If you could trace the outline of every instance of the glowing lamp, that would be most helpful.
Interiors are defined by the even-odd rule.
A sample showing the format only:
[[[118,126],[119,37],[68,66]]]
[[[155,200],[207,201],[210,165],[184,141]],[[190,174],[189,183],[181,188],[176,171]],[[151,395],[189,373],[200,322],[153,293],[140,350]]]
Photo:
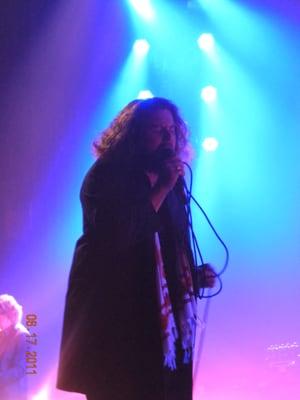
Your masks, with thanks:
[[[201,98],[207,103],[211,103],[215,101],[217,97],[217,89],[213,86],[209,85],[205,87],[201,90]]]
[[[129,0],[129,2],[130,4],[137,13],[138,14],[144,19],[148,21],[149,21],[153,20],[155,15],[153,7],[150,0]]]
[[[214,152],[218,148],[219,144],[218,140],[216,138],[212,137],[206,137],[202,143],[202,145],[203,149],[207,152]]]
[[[213,35],[209,33],[204,33],[200,35],[197,41],[198,45],[200,49],[206,52],[210,52],[214,49],[215,43],[215,41]]]
[[[153,98],[154,96],[150,90],[141,90],[138,95],[137,98],[140,99],[144,99]]]
[[[136,54],[140,56],[143,56],[147,54],[149,50],[150,46],[147,40],[145,39],[138,39],[134,42],[133,47],[133,49]]]

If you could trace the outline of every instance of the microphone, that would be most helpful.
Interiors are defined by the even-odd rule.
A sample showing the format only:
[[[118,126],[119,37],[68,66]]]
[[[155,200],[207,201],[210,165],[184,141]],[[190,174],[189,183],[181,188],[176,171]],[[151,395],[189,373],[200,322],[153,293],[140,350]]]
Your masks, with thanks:
[[[143,165],[145,170],[149,172],[153,172],[159,175],[164,175],[164,165],[165,161],[172,158],[177,156],[176,152],[172,148],[168,147],[162,147],[157,149],[157,150],[150,154],[144,154],[141,161]],[[173,189],[177,196],[185,206],[189,201],[189,191],[186,184],[185,180],[183,176],[179,175],[177,179],[176,183]],[[187,163],[183,162],[186,165],[190,168]]]
[[[174,150],[170,148],[164,147],[166,148],[160,148],[151,154],[146,155],[144,161],[145,165],[145,169],[149,171],[158,173],[161,172],[164,166],[164,162],[169,159],[175,156],[176,156],[176,154]]]
[[[176,156],[176,152],[172,149],[167,147],[163,148],[159,148],[152,156],[151,163],[151,171],[155,172],[160,173],[163,168],[163,165],[165,161]],[[177,181],[174,187],[174,190],[178,197],[184,203],[182,204],[187,204],[188,202],[188,197],[187,195],[188,191],[186,183],[184,177],[180,174],[177,179]],[[186,164],[185,161],[184,164]]]

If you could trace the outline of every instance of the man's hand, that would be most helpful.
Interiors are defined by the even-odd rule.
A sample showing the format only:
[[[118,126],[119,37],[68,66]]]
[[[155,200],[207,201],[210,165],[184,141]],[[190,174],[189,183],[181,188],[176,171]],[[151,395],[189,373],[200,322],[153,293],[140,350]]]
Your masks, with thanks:
[[[179,176],[184,176],[184,165],[182,161],[179,157],[174,155],[163,162],[162,168],[158,173],[157,177],[156,182],[152,188],[151,201],[153,206],[156,211],[158,210],[168,194],[174,187],[177,181]]]
[[[184,165],[182,161],[178,156],[174,156],[174,157],[167,159],[164,163],[164,167],[162,171],[160,177],[162,185],[164,185],[170,190],[172,190],[175,185],[177,181],[179,176],[184,176],[185,172],[184,171]]]
[[[204,264],[196,270],[198,287],[201,288],[213,288],[215,285],[216,281],[216,277],[217,275],[214,269],[211,265],[212,264],[205,263],[207,264]]]

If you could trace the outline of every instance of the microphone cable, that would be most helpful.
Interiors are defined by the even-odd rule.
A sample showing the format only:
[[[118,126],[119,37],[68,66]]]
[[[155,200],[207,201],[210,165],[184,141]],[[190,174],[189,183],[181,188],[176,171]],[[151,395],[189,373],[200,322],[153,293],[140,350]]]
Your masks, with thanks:
[[[203,266],[204,262],[203,258],[194,230],[193,225],[193,221],[191,209],[191,199],[201,212],[216,237],[221,244],[224,249],[225,253],[225,259],[224,264],[220,272],[216,273],[215,276],[219,283],[219,288],[215,293],[204,295],[205,288],[201,288],[197,294],[197,297],[202,298],[206,298],[208,299],[216,296],[222,291],[223,285],[220,276],[224,273],[228,266],[229,260],[229,251],[226,245],[223,240],[218,233],[210,220],[208,216],[202,207],[192,194],[193,182],[193,173],[190,165],[185,162],[183,163],[188,169],[190,176],[190,182],[188,187],[184,179],[182,179],[183,184],[186,195],[186,207],[191,236],[191,241],[194,258],[194,262],[196,269],[202,267],[199,264],[199,260]]]

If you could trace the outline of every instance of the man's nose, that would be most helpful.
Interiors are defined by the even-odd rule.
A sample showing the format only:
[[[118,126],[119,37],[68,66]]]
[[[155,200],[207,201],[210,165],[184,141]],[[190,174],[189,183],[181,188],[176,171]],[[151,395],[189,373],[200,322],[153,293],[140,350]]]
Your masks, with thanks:
[[[171,135],[169,129],[165,127],[163,127],[162,130],[162,137],[164,141],[169,141],[171,137]]]

